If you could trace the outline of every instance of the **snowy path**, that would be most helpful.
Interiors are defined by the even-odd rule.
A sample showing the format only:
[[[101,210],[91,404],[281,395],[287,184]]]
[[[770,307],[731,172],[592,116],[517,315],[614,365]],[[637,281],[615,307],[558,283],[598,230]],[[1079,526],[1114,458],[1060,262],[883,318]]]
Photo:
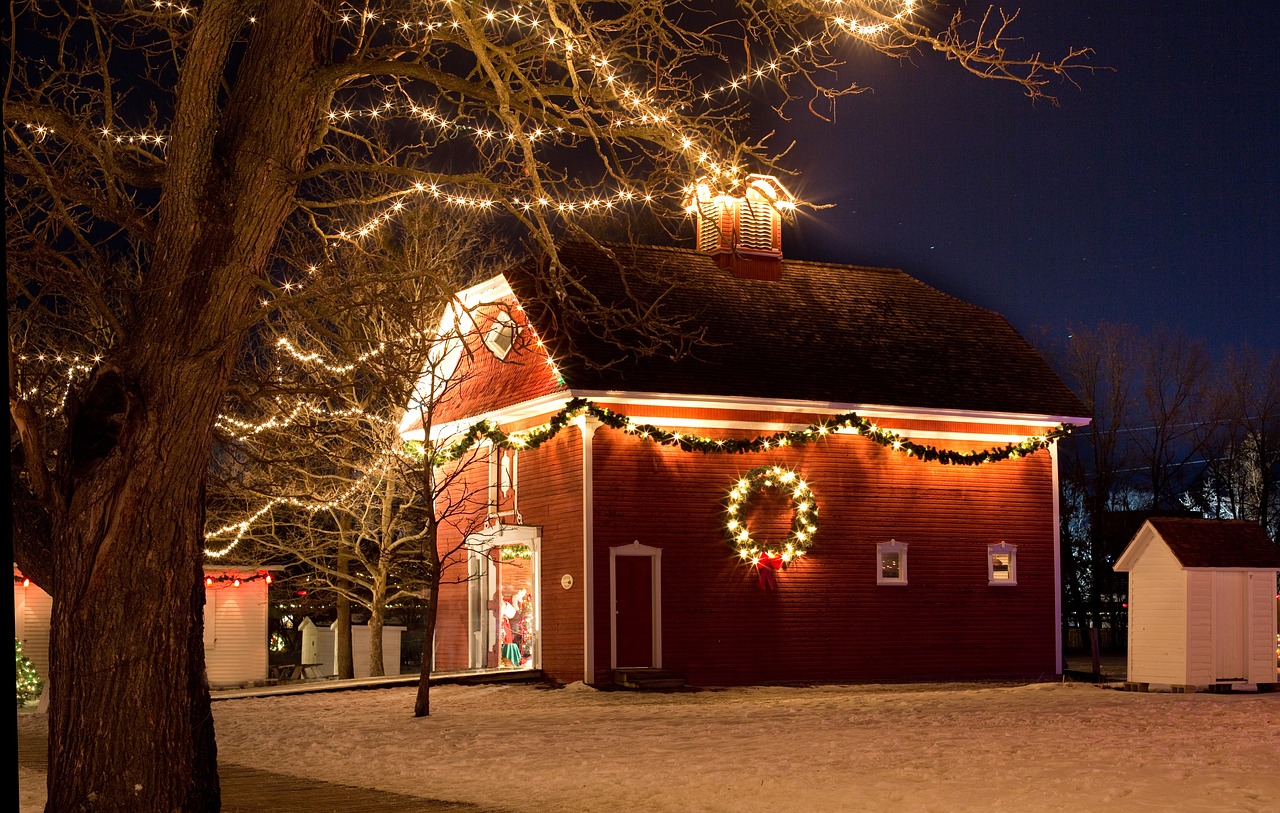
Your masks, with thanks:
[[[1272,811],[1280,809],[1280,695],[1133,694],[1067,684],[997,687],[925,686],[750,688],[663,696],[597,692],[577,685],[559,691],[527,686],[444,686],[433,689],[433,717],[411,719],[412,688],[228,701],[214,704],[221,760],[288,774],[521,811],[967,811]],[[281,752],[282,732],[291,746]]]

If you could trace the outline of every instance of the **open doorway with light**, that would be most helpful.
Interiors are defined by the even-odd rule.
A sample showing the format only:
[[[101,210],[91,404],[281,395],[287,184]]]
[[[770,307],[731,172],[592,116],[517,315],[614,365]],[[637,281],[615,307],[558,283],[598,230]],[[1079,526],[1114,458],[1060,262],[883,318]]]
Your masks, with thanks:
[[[469,666],[473,669],[535,669],[540,667],[540,626],[539,563],[540,535],[537,526],[497,526],[468,538],[469,566]]]

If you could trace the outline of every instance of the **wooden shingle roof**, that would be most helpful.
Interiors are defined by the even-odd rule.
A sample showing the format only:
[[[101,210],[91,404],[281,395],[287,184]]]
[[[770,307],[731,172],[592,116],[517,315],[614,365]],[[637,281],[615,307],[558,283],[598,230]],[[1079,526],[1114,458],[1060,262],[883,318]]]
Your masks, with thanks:
[[[814,401],[1084,418],[1088,411],[1033,348],[999,315],[941,292],[899,270],[785,260],[780,281],[742,280],[717,267],[707,255],[688,249],[608,244],[566,243],[558,254],[574,281],[605,305],[661,296],[664,313],[680,315],[705,332],[705,341],[684,356],[628,357],[618,364],[619,349],[593,334],[590,324],[576,324],[557,317],[566,293],[547,290],[541,275],[528,268],[507,272],[508,279],[561,366],[566,385],[573,390],[603,390]]]
[[[1259,523],[1240,520],[1219,520],[1165,517],[1148,519],[1150,523],[1184,568],[1239,568],[1280,569],[1280,545],[1273,543]]]

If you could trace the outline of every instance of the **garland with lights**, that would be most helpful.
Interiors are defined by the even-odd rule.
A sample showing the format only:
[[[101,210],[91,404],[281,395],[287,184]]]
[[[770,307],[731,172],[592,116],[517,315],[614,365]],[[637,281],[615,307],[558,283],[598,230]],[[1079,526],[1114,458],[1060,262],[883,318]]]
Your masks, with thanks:
[[[763,589],[773,589],[775,572],[795,558],[802,557],[811,545],[818,526],[818,507],[812,491],[806,482],[790,469],[775,465],[764,465],[745,472],[728,493],[725,528],[728,539],[742,560],[750,562],[758,570],[759,586]],[[775,547],[763,547],[752,538],[744,517],[746,504],[752,495],[765,488],[789,494],[793,504],[791,535],[786,542]]]
[[[1062,424],[1046,433],[1000,447],[971,452],[959,452],[913,441],[852,412],[844,413],[812,424],[802,429],[779,432],[750,439],[719,439],[665,430],[650,424],[636,424],[629,418],[582,398],[573,398],[543,426],[515,433],[507,433],[492,421],[482,420],[469,427],[458,441],[437,453],[433,462],[437,467],[458,460],[477,444],[486,440],[503,449],[518,450],[534,449],[553,438],[576,417],[586,414],[600,421],[603,425],[635,435],[660,445],[675,447],[688,452],[745,454],[811,443],[841,430],[850,430],[882,446],[925,461],[951,465],[976,465],[1026,456],[1045,448],[1071,431],[1070,425]]]
[[[204,580],[206,588],[211,587],[215,584],[229,583],[234,587],[240,587],[243,583],[247,583],[259,580],[265,580],[267,585],[271,585],[274,580],[270,573],[266,571],[260,571],[252,575],[244,576],[226,573],[217,576],[207,575]]]
[[[432,455],[431,464],[438,467],[457,461],[482,442],[488,441],[499,448],[516,451],[535,449],[554,438],[578,416],[589,415],[605,425],[663,446],[673,447],[689,452],[746,454],[811,443],[842,431],[853,432],[882,446],[926,462],[936,462],[946,465],[976,465],[1029,456],[1070,433],[1071,427],[1065,423],[1043,434],[999,447],[970,452],[961,452],[919,443],[882,427],[852,411],[813,423],[801,429],[775,433],[750,439],[721,439],[664,430],[651,424],[641,424],[584,398],[573,398],[544,425],[510,434],[490,419],[478,421],[463,432],[460,439]],[[314,512],[340,502],[359,488],[359,481],[326,503],[308,503],[292,498],[280,498],[270,501],[246,519],[206,533],[207,541],[235,531],[233,541],[221,551],[206,549],[206,555],[214,557],[225,555],[235,546],[256,520],[278,505],[288,504]],[[405,444],[404,453],[412,459],[421,460],[428,454],[422,442],[410,441]]]
[[[514,544],[516,545],[509,545],[501,546],[501,562],[507,562],[519,559],[528,560],[532,558],[532,549],[526,545]]]

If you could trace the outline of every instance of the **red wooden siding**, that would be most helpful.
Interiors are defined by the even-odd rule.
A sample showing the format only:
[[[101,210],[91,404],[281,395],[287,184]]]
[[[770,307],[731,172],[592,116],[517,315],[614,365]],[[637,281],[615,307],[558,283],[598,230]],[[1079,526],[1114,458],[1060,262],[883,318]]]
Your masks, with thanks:
[[[583,566],[582,437],[577,427],[568,427],[556,438],[533,452],[521,452],[519,480],[520,507],[525,523],[542,526],[541,581],[542,636],[542,669],[548,676],[568,683],[583,678],[583,600],[585,584]],[[573,586],[567,591],[560,584],[565,573],[573,577]]]
[[[555,439],[536,450],[519,453],[519,505],[525,524],[541,526],[543,539],[541,560],[542,634],[543,669],[549,676],[566,681],[583,679],[583,623],[582,480],[581,476],[582,448],[581,433],[571,426]],[[443,575],[436,638],[436,668],[444,670],[468,667],[468,590],[465,551],[458,550],[464,533],[477,529],[486,514],[482,503],[475,510],[458,522],[442,526],[437,548],[443,553],[457,550]],[[466,468],[467,486],[483,498],[487,476],[487,458],[482,454]],[[564,573],[573,576],[574,586],[568,591],[559,584]],[[449,496],[455,500],[465,490],[461,483]]]
[[[497,409],[565,389],[557,372],[522,311],[517,309],[513,298],[501,304],[520,328],[514,344],[504,359],[498,359],[486,346],[484,339],[499,311],[498,303],[481,308],[476,314],[477,326],[466,335],[466,345],[448,392],[437,402],[432,419],[437,424],[473,417]]]
[[[700,455],[665,449],[605,428],[596,433],[594,469],[597,612],[596,623],[597,679],[608,678],[608,549],[635,542],[662,548],[663,666],[684,673],[692,683],[717,684],[805,680],[862,680],[1052,674],[1055,669],[1053,528],[1051,459],[1047,451],[1019,460],[974,467],[929,465],[853,436],[841,436],[806,447],[749,455]],[[809,555],[780,574],[776,592],[758,589],[754,571],[738,560],[722,533],[723,498],[737,476],[755,465],[775,462],[793,467],[811,484],[820,506],[821,528]],[[908,544],[908,586],[876,585],[875,545],[892,538]],[[1002,540],[1017,545],[1017,587],[988,587],[986,546]],[[953,424],[949,431],[970,432],[973,424]],[[773,525],[782,532],[789,521],[789,512]],[[946,441],[948,448],[966,448],[963,441]]]
[[[924,463],[852,435],[836,435],[808,446],[748,455],[705,455],[669,449],[603,426],[594,435],[593,471],[595,682],[610,679],[609,548],[638,542],[661,549],[662,666],[684,674],[691,683],[708,685],[784,681],[856,681],[1046,675],[1056,671],[1052,459],[1047,450],[1023,459],[972,467]],[[583,677],[582,438],[574,426],[539,449],[519,454],[519,506],[525,524],[542,526],[542,666],[548,677],[569,682]],[[754,569],[740,561],[723,537],[723,503],[735,478],[753,466],[776,462],[793,468],[811,484],[820,507],[821,527],[810,554],[779,574],[777,591],[760,590]],[[998,441],[932,440],[931,432],[1020,437],[1045,431],[1039,426],[885,418],[881,423],[919,441],[961,450],[1000,446]],[[439,669],[464,667],[467,660],[467,585],[461,582],[443,587],[436,656]],[[805,424],[819,417],[802,413],[623,405],[610,408],[636,416]],[[907,586],[876,585],[876,544],[892,538],[907,544]],[[791,518],[787,501],[756,498],[750,524],[756,537],[785,534]],[[1003,541],[1017,545],[1017,586],[987,584],[987,545]],[[748,438],[768,430],[688,429],[694,433]],[[440,549],[457,544],[459,531],[446,530]],[[566,573],[575,581],[570,591],[560,587]],[[538,425],[546,416],[519,424]],[[485,478],[482,461],[475,476]]]
[[[437,505],[463,506],[443,522],[438,529],[437,548],[442,560],[441,583],[435,635],[435,668],[448,670],[468,668],[469,662],[468,565],[466,553],[461,547],[463,538],[477,529],[484,519],[485,514],[483,502],[487,493],[487,458],[482,454],[474,458],[464,459],[462,468],[452,470],[456,475],[446,496]]]

